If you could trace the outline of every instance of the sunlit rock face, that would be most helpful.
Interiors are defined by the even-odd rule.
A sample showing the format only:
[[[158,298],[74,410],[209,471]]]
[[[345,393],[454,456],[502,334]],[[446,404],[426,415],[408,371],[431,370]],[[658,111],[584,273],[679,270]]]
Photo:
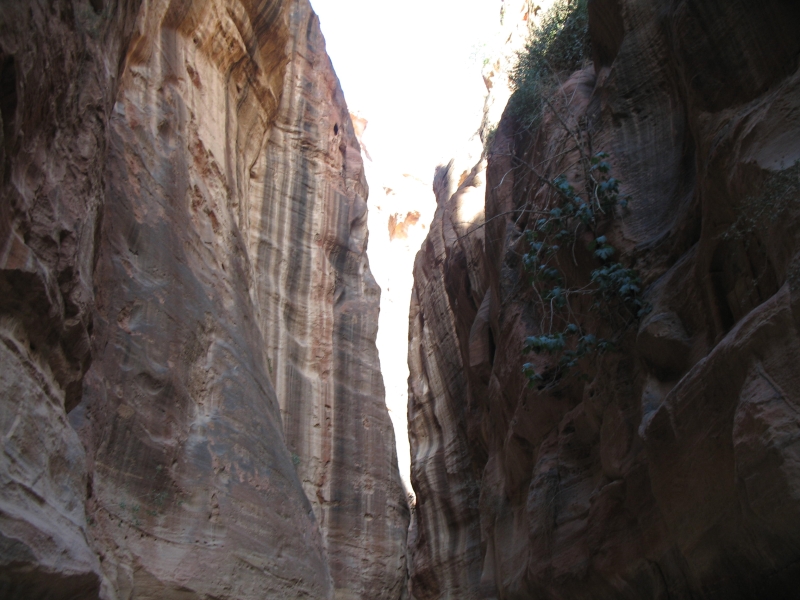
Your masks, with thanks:
[[[307,1],[161,1],[142,3],[5,3],[0,21],[2,160],[0,333],[3,451],[0,463],[0,595],[11,597],[86,598],[401,598],[405,591],[408,511],[399,477],[375,342],[379,293],[366,261],[366,183],[358,144],[315,17]]]
[[[360,149],[344,98],[324,48],[317,18],[303,1],[292,8],[292,61],[288,66],[277,122],[270,133],[263,162],[250,171],[259,183],[258,202],[250,204],[250,255],[254,257],[256,297],[267,362],[281,405],[287,445],[322,529],[338,599],[399,598],[406,591],[405,547],[409,512],[397,466],[394,433],[384,399],[384,386],[375,342],[381,291],[370,272],[367,256],[367,187]]]
[[[532,358],[521,353],[525,337],[539,333],[541,320],[520,255],[527,250],[522,232],[537,218],[521,209],[546,207],[548,187],[521,163],[536,164],[546,179],[570,170],[579,158],[560,120],[547,114],[538,133],[520,134],[510,114],[503,118],[489,156],[484,215],[465,226],[455,218],[470,183],[441,171],[439,205],[428,239],[416,260],[409,349],[412,474],[417,500],[410,538],[412,590],[416,598],[793,598],[800,578],[800,487],[798,427],[798,280],[798,161],[800,154],[800,74],[798,70],[800,9],[790,3],[607,1],[589,3],[595,63],[564,79],[564,93],[550,99],[567,125],[591,124],[592,149],[609,151],[614,173],[632,199],[630,214],[620,214],[606,235],[640,273],[653,311],[623,338],[617,350],[597,358],[586,370],[588,379],[559,387],[557,394],[528,388],[521,366]],[[576,271],[588,278],[593,263],[579,246]],[[485,218],[485,229],[469,236],[457,227],[474,227]]]

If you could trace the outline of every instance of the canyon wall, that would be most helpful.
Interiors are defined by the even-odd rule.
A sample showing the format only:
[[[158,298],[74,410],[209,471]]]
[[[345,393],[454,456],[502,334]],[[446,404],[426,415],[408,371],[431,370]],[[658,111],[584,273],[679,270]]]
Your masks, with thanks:
[[[412,593],[416,599],[794,598],[800,578],[800,385],[798,364],[800,312],[800,222],[800,74],[798,70],[800,7],[782,1],[590,0],[588,11],[593,60],[575,73],[564,73],[538,128],[527,131],[507,109],[491,146],[483,191],[481,163],[472,172],[442,167],[434,183],[439,208],[415,264],[409,335],[409,420],[416,505],[409,539]],[[553,206],[552,180],[563,172],[579,187],[581,155],[607,151],[613,172],[631,201],[603,230],[626,266],[639,272],[651,311],[623,333],[613,351],[583,359],[583,376],[530,387],[522,363],[548,368],[550,357],[522,354],[525,338],[545,333],[549,312],[540,310],[522,260],[537,213]],[[597,262],[580,240],[566,259],[573,279],[587,281]],[[590,313],[581,325],[602,327],[602,315]],[[478,215],[469,207],[476,192],[486,204]]]
[[[307,0],[179,0],[92,2],[8,2],[0,19],[2,201],[0,208],[0,333],[3,454],[0,463],[0,596],[12,598],[400,598],[405,596],[407,507],[399,475],[375,343],[379,294],[366,260],[366,186],[358,143],[316,19]]]

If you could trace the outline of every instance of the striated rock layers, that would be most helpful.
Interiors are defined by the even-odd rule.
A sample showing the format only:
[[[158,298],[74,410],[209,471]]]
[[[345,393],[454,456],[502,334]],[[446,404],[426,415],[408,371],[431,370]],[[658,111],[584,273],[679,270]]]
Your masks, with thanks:
[[[0,207],[0,414],[0,594],[5,598],[403,598],[406,572],[405,541],[408,518],[375,345],[379,293],[366,260],[366,186],[358,143],[316,19],[307,0],[171,0],[111,2],[5,2],[0,17],[0,88],[2,188]]]
[[[538,130],[522,134],[509,113],[503,118],[489,155],[484,213],[466,220],[458,216],[476,181],[441,169],[434,184],[440,204],[428,238],[417,258],[411,307],[409,416],[416,506],[410,541],[412,591],[416,598],[676,599],[795,598],[800,577],[800,207],[800,37],[800,6],[776,0],[754,4],[741,1],[593,0],[588,5],[594,62],[573,75],[566,73]],[[520,256],[528,249],[524,233],[538,217],[532,211],[547,208],[553,194],[544,181],[564,172],[579,181],[577,142],[585,152],[609,151],[614,173],[633,202],[604,231],[626,265],[639,270],[652,311],[622,337],[615,350],[584,362],[585,381],[575,377],[555,386],[529,389],[522,371],[524,337],[541,333],[548,314],[539,312]],[[594,263],[590,250],[577,242],[571,277],[586,281]],[[590,313],[583,325],[601,327],[601,317]]]

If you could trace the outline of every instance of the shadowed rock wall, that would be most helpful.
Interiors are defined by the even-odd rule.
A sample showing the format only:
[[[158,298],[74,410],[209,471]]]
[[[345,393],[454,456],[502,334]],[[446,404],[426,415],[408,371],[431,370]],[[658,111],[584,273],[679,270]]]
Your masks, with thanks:
[[[164,0],[155,2],[8,2],[0,19],[2,154],[0,313],[3,457],[0,463],[0,589],[5,597],[202,598],[401,598],[405,587],[405,540],[408,512],[399,478],[375,345],[379,294],[366,261],[366,187],[358,144],[315,17],[307,1]]]
[[[97,597],[102,577],[100,561],[90,545],[84,504],[87,492],[87,463],[84,449],[65,414],[82,400],[82,377],[90,364],[93,302],[93,266],[100,215],[104,201],[104,169],[108,143],[108,121],[114,103],[121,63],[134,28],[139,2],[133,2],[104,11],[87,3],[5,2],[0,15],[0,111],[2,118],[2,199],[0,209],[0,295],[2,307],[0,377],[0,424],[2,435],[0,511],[0,595],[13,598],[46,597],[58,598]]]
[[[538,131],[523,133],[506,113],[490,151],[484,213],[470,223],[486,228],[468,236],[454,225],[464,190],[444,193],[427,241],[417,257],[411,309],[409,416],[416,506],[410,543],[412,590],[418,600],[429,598],[794,598],[800,578],[800,518],[798,334],[798,227],[800,191],[800,74],[798,70],[800,10],[793,2],[590,1],[590,27],[596,63],[562,79],[564,86],[550,99],[561,118],[548,111]],[[642,277],[652,312],[624,336],[617,349],[584,366],[588,381],[573,379],[553,389],[529,389],[522,371],[524,338],[542,332],[542,318],[520,256],[528,250],[523,233],[538,218],[522,210],[547,208],[551,191],[539,177],[578,176],[578,151],[563,125],[584,131],[580,139],[584,152],[609,151],[614,173],[632,199],[630,213],[620,213],[605,234]],[[592,268],[591,252],[578,245],[573,277],[587,279]],[[590,315],[584,325],[599,327],[600,317]]]

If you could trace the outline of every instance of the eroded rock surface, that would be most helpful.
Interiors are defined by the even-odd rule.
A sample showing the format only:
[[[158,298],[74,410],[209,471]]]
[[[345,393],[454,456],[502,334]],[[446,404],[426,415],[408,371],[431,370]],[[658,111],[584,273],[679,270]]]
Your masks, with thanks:
[[[485,201],[484,230],[468,236],[453,223],[468,182],[443,194],[428,240],[417,258],[410,319],[412,330],[409,348],[412,473],[417,499],[411,543],[412,591],[419,598],[794,598],[800,578],[799,430],[798,405],[798,219],[800,139],[800,41],[788,33],[800,26],[800,9],[791,3],[599,0],[588,4],[595,63],[563,79],[564,87],[551,100],[560,117],[547,113],[538,132],[520,133],[512,115],[505,114],[490,152]],[[541,333],[542,321],[520,256],[527,251],[524,232],[537,217],[522,210],[547,208],[550,191],[530,166],[547,179],[566,171],[572,178],[579,153],[563,125],[591,132],[581,139],[587,152],[609,151],[614,173],[632,199],[630,213],[621,213],[605,234],[642,277],[652,312],[624,336],[618,348],[585,366],[588,381],[573,380],[553,389],[529,389],[522,371],[524,338]],[[589,277],[592,253],[578,245],[574,277]]]
[[[66,598],[98,596],[102,578],[101,566],[88,538],[85,508],[87,465],[84,449],[65,414],[81,400],[82,378],[90,363],[95,237],[104,196],[104,165],[108,145],[107,124],[116,93],[118,69],[134,27],[138,2],[100,12],[87,3],[6,2],[0,14],[0,112],[2,116],[0,230],[0,339],[0,418],[3,447],[0,462],[0,596],[20,598],[39,597]]]
[[[5,597],[200,598],[401,598],[405,590],[408,511],[400,482],[375,343],[379,294],[366,262],[366,184],[357,140],[315,16],[306,0],[12,3],[4,5],[0,25],[3,118],[0,310],[3,457],[0,466],[0,589]]]

